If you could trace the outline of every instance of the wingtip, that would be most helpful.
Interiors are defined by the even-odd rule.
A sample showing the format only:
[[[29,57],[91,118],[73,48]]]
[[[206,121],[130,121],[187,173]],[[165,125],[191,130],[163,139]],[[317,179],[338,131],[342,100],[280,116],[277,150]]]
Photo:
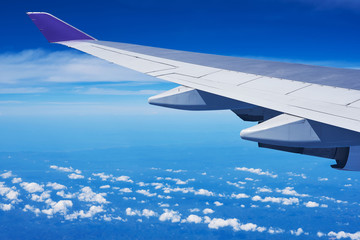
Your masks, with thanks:
[[[96,39],[81,31],[49,13],[45,12],[28,12],[26,13],[40,30],[48,41],[52,43],[56,42],[76,40],[96,40]]]

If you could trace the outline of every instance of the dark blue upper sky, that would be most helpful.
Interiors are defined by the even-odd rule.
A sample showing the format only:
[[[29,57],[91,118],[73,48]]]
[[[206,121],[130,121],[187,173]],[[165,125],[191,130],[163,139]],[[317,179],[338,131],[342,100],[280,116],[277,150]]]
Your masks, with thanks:
[[[28,11],[44,11],[49,12],[99,39],[194,51],[219,54],[295,60],[314,62],[336,61],[341,62],[358,62],[360,50],[359,44],[360,38],[359,24],[360,20],[360,4],[353,0],[343,1],[332,0],[322,1],[298,0],[294,1],[278,0],[248,0],[238,1],[234,0],[226,1],[215,0],[199,1],[180,0],[172,1],[120,0],[100,1],[64,1],[17,1],[2,5],[2,13],[0,18],[1,36],[0,41],[1,45],[0,51],[16,51],[29,48],[64,49],[59,46],[50,46],[24,13]]]

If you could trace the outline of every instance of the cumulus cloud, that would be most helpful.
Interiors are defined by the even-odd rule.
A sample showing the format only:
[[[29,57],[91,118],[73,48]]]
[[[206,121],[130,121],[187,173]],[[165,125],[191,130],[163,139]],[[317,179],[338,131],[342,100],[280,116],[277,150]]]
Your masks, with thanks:
[[[8,171],[6,172],[5,172],[1,174],[0,173],[0,178],[1,176],[4,180],[5,179],[9,178],[13,176],[12,171]]]
[[[284,189],[276,189],[276,192],[281,193],[285,195],[288,195],[300,197],[308,197],[311,195],[305,194],[300,194],[295,191],[293,187],[287,187]]]
[[[63,198],[75,198],[76,194],[70,193],[65,193],[65,191],[63,190],[59,191],[55,194]]]
[[[269,188],[267,187],[258,187],[257,190],[257,192],[270,193],[273,191]]]
[[[229,185],[231,185],[236,187],[240,189],[244,189],[246,187],[239,185],[242,184],[242,185],[246,184],[246,182],[242,182],[240,181],[236,183],[234,183],[229,181],[225,182]]]
[[[299,203],[299,199],[294,197],[290,198],[273,197],[269,197],[261,198],[261,197],[257,195],[253,197],[252,196],[252,201],[268,202],[277,203],[285,205],[290,205],[294,204],[298,205]]]
[[[49,191],[45,191],[40,194],[41,195],[33,194],[31,196],[31,200],[39,202],[43,202],[50,198],[50,193]]]
[[[106,189],[110,188],[110,185],[104,185],[99,187],[101,188],[99,189]]]
[[[148,197],[152,197],[158,195],[155,193],[150,193],[149,190],[146,190],[143,189],[135,191],[140,194],[142,194]]]
[[[213,203],[217,206],[222,206],[224,204],[218,201],[216,201]]]
[[[121,192],[128,193],[130,193],[133,191],[129,188],[123,188],[118,190]]]
[[[126,211],[125,209],[126,215],[131,216],[141,216],[139,217],[143,216],[147,218],[152,217],[158,216],[159,215],[155,212],[149,209],[143,209],[142,211],[138,210],[133,210],[132,208],[127,208]]]
[[[105,195],[106,197],[106,193],[97,193],[93,192],[91,188],[89,187],[83,187],[80,191],[82,192],[78,195],[78,199],[81,201],[90,202],[96,202],[101,204],[108,203],[104,197]]]
[[[132,181],[129,176],[122,176],[118,177],[115,177],[114,180],[117,181],[121,181],[126,182],[133,183],[133,179]]]
[[[249,198],[250,196],[246,194],[242,193],[238,193],[240,194],[232,194],[231,197],[234,198],[238,199],[245,198]]]
[[[299,236],[304,233],[304,232],[302,228],[298,228],[295,232],[295,230],[291,230],[290,232],[292,235]]]
[[[48,182],[46,186],[49,187],[53,188],[55,190],[59,190],[66,189],[66,186],[63,185],[55,182],[54,183]]]
[[[58,171],[67,172],[73,172],[77,174],[81,174],[81,171],[77,169],[73,169],[72,167],[60,167],[55,165],[51,165],[50,168]]]
[[[349,238],[353,240],[358,239],[360,239],[360,231],[353,233],[349,233],[342,231],[341,231],[337,233],[333,231],[332,231],[327,234],[330,237],[335,237],[336,239]]]
[[[33,212],[37,217],[41,212],[39,208],[36,208],[33,206],[26,204],[24,208],[23,209],[24,212],[29,212],[27,211]]]
[[[34,182],[28,183],[30,182],[23,182],[19,185],[28,192],[31,193],[39,192],[43,192],[44,191],[43,186],[44,185],[40,185]]]
[[[160,215],[159,220],[162,221],[170,221],[174,223],[176,222],[180,222],[181,218],[181,214],[179,212],[171,210],[165,209],[164,208],[164,213]]]
[[[271,234],[280,234],[285,232],[286,231],[280,228],[277,228],[271,227],[268,229],[268,233]]]
[[[236,167],[235,170],[239,171],[243,171],[248,172],[259,175],[270,176],[268,177],[277,178],[278,176],[278,175],[271,173],[268,171],[263,171],[263,170],[259,168],[257,169],[253,168],[241,167]]]
[[[214,193],[208,190],[204,189],[200,189],[194,192],[195,195],[199,195],[212,196],[214,196]]]
[[[214,213],[214,210],[213,210],[209,208],[205,208],[203,211],[204,214],[210,214]]]
[[[305,206],[309,208],[319,207],[319,203],[311,201],[307,201],[309,202],[304,203]]]
[[[266,231],[266,228],[264,227],[257,226],[256,224],[250,223],[243,224],[239,223],[238,219],[234,218],[226,219],[218,218],[214,218],[210,220],[211,219],[209,219],[205,221],[209,221],[208,226],[209,228],[213,229],[217,229],[225,227],[232,227],[234,231],[255,231],[262,232]]]
[[[150,217],[157,216],[157,212],[156,214],[154,211],[147,209],[143,209],[142,214],[142,216],[144,216],[148,218]]]
[[[78,174],[72,173],[68,175],[68,178],[73,179],[83,179],[84,177],[85,176]]]
[[[12,181],[12,183],[16,184],[14,183],[18,183],[22,182],[22,179],[20,178],[13,178]]]
[[[202,222],[202,218],[196,215],[192,214],[188,216],[185,221],[189,223],[197,223],[195,224],[200,223]]]
[[[3,182],[0,182],[0,195],[5,197],[7,199],[13,202],[17,202],[19,201],[18,196],[20,195],[18,191],[17,191],[12,188],[8,188],[10,187],[5,186]]]
[[[0,210],[4,211],[8,211],[12,209],[13,208],[12,204],[4,204],[0,203]]]
[[[72,201],[70,200],[61,200],[57,202],[53,202],[50,204],[51,208],[42,210],[43,213],[48,215],[51,216],[57,213],[63,214],[64,215],[67,213],[68,209],[72,207],[73,205]]]
[[[77,211],[71,214],[65,215],[65,219],[68,220],[73,220],[79,218],[91,218],[95,216],[97,214],[106,211],[103,208],[103,206],[96,206],[94,205],[90,207],[88,211],[85,212],[84,210]]]

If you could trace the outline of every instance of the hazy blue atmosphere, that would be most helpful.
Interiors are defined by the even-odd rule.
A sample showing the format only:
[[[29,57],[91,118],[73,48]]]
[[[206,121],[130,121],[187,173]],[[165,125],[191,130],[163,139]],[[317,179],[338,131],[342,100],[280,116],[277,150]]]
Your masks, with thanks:
[[[48,43],[24,12],[31,11],[47,11],[98,39],[132,43],[190,51],[340,67],[358,68],[360,64],[360,4],[356,1],[310,1],[306,0],[282,1],[138,1],[66,1],[16,1],[2,4],[0,52],[0,239],[245,239],[360,239],[360,226],[359,173],[332,170],[330,166],[335,161],[261,149],[254,143],[240,140],[239,132],[249,126],[230,111],[202,112],[179,111],[151,106],[147,102],[148,97],[177,86],[117,66],[65,47]]]

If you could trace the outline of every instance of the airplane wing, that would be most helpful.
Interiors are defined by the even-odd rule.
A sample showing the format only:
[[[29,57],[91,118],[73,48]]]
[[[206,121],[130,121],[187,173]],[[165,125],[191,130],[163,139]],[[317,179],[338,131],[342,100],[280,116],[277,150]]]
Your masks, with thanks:
[[[105,60],[136,71],[179,84],[179,87],[150,98],[148,103],[161,106],[189,110],[211,110],[230,109],[245,121],[256,121],[260,123],[242,131],[240,135],[244,139],[258,142],[259,146],[279,150],[335,159],[337,163],[334,168],[349,170],[360,170],[360,147],[360,107],[360,70],[345,69],[239,58],[189,52],[136,45],[132,44],[103,41],[99,41],[48,13],[38,12],[27,13],[49,42],[60,44],[73,48]]]

